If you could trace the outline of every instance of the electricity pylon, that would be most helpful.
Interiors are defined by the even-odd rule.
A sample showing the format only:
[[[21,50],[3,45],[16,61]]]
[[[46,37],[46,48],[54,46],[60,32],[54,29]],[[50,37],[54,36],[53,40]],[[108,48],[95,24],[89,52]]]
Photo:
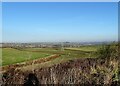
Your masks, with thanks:
[[[61,46],[61,51],[64,51],[64,45],[62,41]]]

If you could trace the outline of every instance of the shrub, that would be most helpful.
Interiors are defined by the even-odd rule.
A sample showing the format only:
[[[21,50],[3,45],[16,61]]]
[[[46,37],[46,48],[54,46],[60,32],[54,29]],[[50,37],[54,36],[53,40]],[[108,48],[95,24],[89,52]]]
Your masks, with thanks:
[[[98,48],[97,54],[98,58],[108,60],[112,59],[116,59],[117,61],[118,57],[118,43],[113,42],[113,43],[106,45],[105,44],[103,45],[102,46],[99,50]]]

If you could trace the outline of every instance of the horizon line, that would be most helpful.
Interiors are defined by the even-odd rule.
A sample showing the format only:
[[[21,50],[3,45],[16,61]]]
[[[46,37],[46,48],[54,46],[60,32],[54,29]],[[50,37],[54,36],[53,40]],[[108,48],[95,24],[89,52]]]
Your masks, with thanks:
[[[117,41],[113,40],[113,41],[52,41],[54,42],[50,41],[46,41],[36,42],[38,41],[34,42],[0,42],[1,43],[59,43],[62,42],[60,43],[68,42],[72,43],[76,42],[79,43],[77,42],[81,43],[85,43],[86,42],[86,43],[99,42],[118,42],[118,39]]]

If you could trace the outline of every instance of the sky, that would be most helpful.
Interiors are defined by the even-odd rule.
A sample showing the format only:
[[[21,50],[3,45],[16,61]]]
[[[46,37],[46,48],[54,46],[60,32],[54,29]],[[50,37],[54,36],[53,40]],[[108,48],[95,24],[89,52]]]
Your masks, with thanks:
[[[113,41],[117,41],[118,39],[118,3],[116,2],[66,2],[18,2],[3,2],[2,5],[2,29],[3,27],[2,34],[2,41],[5,42],[63,42],[67,41],[74,42],[84,42]]]

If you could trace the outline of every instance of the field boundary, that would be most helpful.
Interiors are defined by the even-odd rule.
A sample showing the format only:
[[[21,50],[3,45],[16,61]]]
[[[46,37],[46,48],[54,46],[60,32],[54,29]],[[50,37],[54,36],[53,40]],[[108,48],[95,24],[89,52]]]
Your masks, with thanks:
[[[25,66],[30,65],[32,65],[45,62],[49,61],[56,58],[60,57],[60,55],[59,54],[56,54],[43,58],[36,59],[28,61],[23,62],[10,65],[2,66],[2,71],[0,72],[4,72],[12,68],[13,69]]]

